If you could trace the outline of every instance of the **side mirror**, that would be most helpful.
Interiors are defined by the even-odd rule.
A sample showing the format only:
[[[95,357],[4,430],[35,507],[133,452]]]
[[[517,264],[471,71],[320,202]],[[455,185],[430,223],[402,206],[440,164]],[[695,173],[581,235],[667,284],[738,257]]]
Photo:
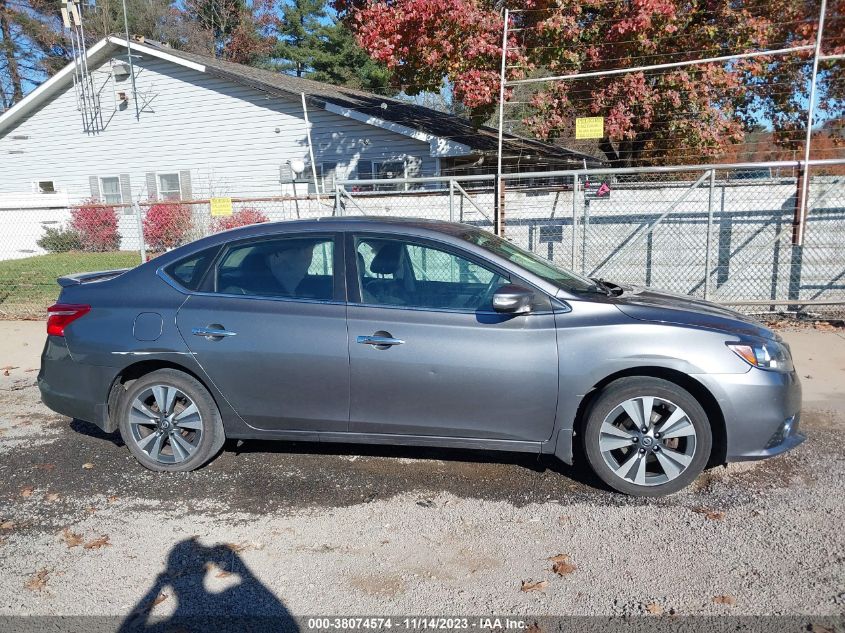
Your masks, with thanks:
[[[500,287],[493,296],[493,307],[496,312],[512,314],[516,315],[521,314],[527,314],[531,312],[531,303],[534,296],[534,292],[521,286],[513,284],[507,284]]]

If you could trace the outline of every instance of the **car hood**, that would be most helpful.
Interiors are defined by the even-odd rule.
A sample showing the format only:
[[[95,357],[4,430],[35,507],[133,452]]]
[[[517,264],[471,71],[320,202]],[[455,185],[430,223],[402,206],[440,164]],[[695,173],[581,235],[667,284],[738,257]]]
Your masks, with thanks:
[[[683,295],[634,286],[626,288],[620,296],[609,298],[625,315],[639,320],[684,325],[721,331],[732,334],[775,339],[779,338],[776,334],[756,320],[731,309],[706,301]]]

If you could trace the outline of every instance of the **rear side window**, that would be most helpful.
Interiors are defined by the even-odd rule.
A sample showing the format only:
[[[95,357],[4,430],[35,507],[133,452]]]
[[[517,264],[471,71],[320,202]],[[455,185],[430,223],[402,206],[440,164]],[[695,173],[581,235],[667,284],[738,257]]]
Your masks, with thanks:
[[[173,263],[165,269],[168,274],[181,285],[189,290],[195,291],[199,288],[206,271],[211,263],[218,250],[218,247],[214,247]]]
[[[332,300],[334,295],[334,271],[333,266],[334,242],[331,237],[309,236],[263,240],[233,247],[224,255],[217,269],[216,289],[218,293],[264,297],[278,297],[298,299]]]

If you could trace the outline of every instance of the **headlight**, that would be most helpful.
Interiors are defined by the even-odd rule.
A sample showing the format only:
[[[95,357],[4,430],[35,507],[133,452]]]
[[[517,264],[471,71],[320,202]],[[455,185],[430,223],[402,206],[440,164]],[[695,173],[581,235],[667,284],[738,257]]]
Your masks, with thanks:
[[[766,341],[761,343],[727,343],[728,347],[741,358],[753,366],[762,369],[783,372],[791,372],[794,367],[788,347],[775,341]]]

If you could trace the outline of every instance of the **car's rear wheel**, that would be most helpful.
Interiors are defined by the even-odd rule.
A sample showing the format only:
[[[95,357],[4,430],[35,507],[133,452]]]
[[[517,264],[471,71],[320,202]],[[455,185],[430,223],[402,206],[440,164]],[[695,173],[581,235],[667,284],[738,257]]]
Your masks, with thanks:
[[[648,377],[628,377],[612,382],[599,394],[588,414],[583,437],[585,454],[596,475],[614,490],[636,496],[660,496],[673,493],[687,486],[702,472],[707,463],[712,448],[712,433],[708,418],[700,403],[686,390],[669,381]]]
[[[173,369],[163,369],[146,374],[132,383],[121,398],[118,413],[121,436],[133,456],[144,466],[151,470],[177,472],[194,470],[210,460],[221,447],[225,438],[219,412],[213,399],[205,387],[192,376]]]

